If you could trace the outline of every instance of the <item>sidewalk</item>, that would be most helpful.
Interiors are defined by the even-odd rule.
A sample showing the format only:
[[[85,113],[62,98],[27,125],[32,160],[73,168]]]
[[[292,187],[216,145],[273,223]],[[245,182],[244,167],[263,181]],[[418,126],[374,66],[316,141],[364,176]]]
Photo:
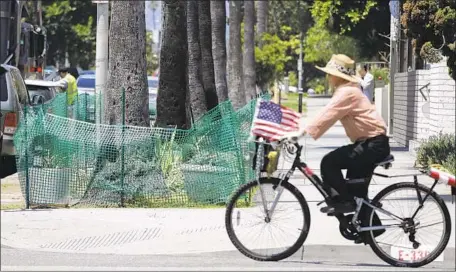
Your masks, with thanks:
[[[224,225],[225,209],[72,209],[17,211],[1,211],[1,245],[5,246],[43,251],[84,253],[135,254],[175,254],[212,252],[236,250],[228,238]],[[347,241],[340,235],[337,220],[320,213],[316,203],[323,198],[308,181],[303,181],[301,174],[296,174],[292,181],[301,190],[308,201],[312,220],[309,234],[305,245],[325,245],[354,246],[353,242]],[[319,164],[324,154],[348,142],[342,127],[339,124],[329,130],[320,141],[306,140],[306,151],[302,158],[318,173]],[[416,172],[412,168],[414,160],[408,152],[395,148],[393,154],[396,159],[391,170],[386,170],[387,175],[404,174]],[[411,177],[394,179],[375,178],[370,189],[371,198],[386,186],[401,181],[413,181]],[[322,99],[307,99],[307,118],[312,118],[328,100]],[[446,202],[453,218],[452,234],[448,247],[455,248],[454,210],[456,205]],[[439,184],[435,190],[440,194],[449,194],[449,188]],[[426,177],[422,177],[418,180],[426,185],[432,181]],[[360,245],[358,250],[366,250]]]

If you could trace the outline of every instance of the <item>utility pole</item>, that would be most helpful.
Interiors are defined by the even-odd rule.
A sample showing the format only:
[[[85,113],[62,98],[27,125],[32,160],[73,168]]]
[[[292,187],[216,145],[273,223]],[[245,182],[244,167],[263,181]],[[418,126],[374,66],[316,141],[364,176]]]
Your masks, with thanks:
[[[302,66],[302,62],[303,56],[302,52],[303,48],[303,34],[301,30],[300,35],[300,47],[299,51],[298,68],[298,95],[299,93],[298,109],[299,113],[302,113],[302,103],[303,97],[302,78],[303,69]]]
[[[388,130],[388,134],[391,135],[393,134],[394,119],[394,78],[397,71],[397,65],[399,54],[399,42],[401,37],[400,16],[400,0],[390,0],[389,5],[391,17],[390,15],[391,20],[390,25],[390,70],[389,99],[389,107]]]
[[[93,3],[97,4],[97,20],[96,43],[96,66],[95,77],[96,111],[96,124],[104,123],[103,112],[103,96],[105,93],[108,71],[108,56],[109,26],[109,1],[93,0]]]

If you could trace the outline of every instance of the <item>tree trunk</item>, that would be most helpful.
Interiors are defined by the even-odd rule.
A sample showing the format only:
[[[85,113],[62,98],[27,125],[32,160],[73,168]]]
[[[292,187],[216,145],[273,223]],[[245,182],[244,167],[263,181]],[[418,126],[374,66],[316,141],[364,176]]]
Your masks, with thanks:
[[[226,12],[225,1],[214,0],[216,1],[211,1],[210,7],[212,28],[211,30],[212,34],[212,51],[214,66],[214,70],[216,90],[219,102],[222,102],[228,100],[227,75],[227,70],[226,34]]]
[[[206,96],[207,106],[208,109],[211,109],[218,105],[218,100],[215,83],[214,68],[214,64],[212,54],[212,47],[211,24],[211,15],[210,8],[211,2],[207,0],[198,1],[199,34],[199,40],[201,49],[202,61],[202,74],[203,84]]]
[[[196,120],[203,116],[207,111],[207,103],[202,81],[202,61],[199,34],[198,2],[194,1],[187,1],[187,25],[188,47],[188,78],[190,101],[193,116]]]
[[[241,29],[241,1],[236,1],[230,0],[229,21],[229,48],[228,71],[228,95],[235,109],[239,109],[245,105],[245,94],[241,83],[242,71]]]
[[[186,112],[187,78],[187,41],[186,18],[186,1],[178,0],[164,0],[163,5],[164,19],[163,24],[162,41],[160,55],[160,68],[159,87],[157,99],[157,119],[155,125],[160,127],[175,126],[178,128],[188,128]]]
[[[262,36],[266,31],[267,33],[268,13],[268,0],[263,0],[261,1],[256,1],[257,7],[257,12],[256,16],[257,18],[257,35],[260,47],[262,44]]]
[[[129,125],[140,126],[149,126],[148,91],[146,65],[146,40],[145,17],[145,5],[144,1],[113,1],[111,4],[111,17],[109,39],[109,65],[108,80],[106,88],[105,115],[105,119],[110,124],[122,124],[122,113],[125,109],[125,123]],[[125,91],[125,108],[123,108],[122,101],[122,87]]]
[[[254,29],[255,15],[254,0],[244,0],[244,35],[243,70],[243,80],[246,97],[247,102],[255,98],[256,94],[256,83],[255,60],[255,40]]]

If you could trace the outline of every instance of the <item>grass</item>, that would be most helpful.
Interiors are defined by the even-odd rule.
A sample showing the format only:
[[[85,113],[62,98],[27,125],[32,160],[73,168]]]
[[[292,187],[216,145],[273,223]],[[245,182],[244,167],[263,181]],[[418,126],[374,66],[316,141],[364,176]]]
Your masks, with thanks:
[[[25,209],[25,203],[21,202],[14,202],[10,203],[1,203],[0,208],[0,210],[10,210]]]
[[[8,210],[23,209],[25,208],[25,204],[23,200],[19,200],[19,201],[16,199],[22,199],[22,195],[21,190],[19,183],[13,182],[15,183],[11,183],[9,182],[7,183],[2,183],[1,186],[1,198],[2,200],[6,200],[6,202],[2,202],[0,206],[0,210]]]
[[[138,197],[129,203],[125,203],[127,208],[182,208],[205,209],[210,209],[225,208],[227,203],[214,203],[216,204],[200,203],[196,202],[189,199],[184,195],[177,195],[174,197],[171,196],[166,198],[152,197],[142,196]],[[239,200],[236,206],[239,208],[247,207],[251,206],[244,200]]]
[[[297,93],[290,93],[286,94],[282,93],[281,100],[281,104],[286,107],[290,108],[297,112],[298,112],[299,108],[299,94]],[[304,112],[307,110],[305,101],[303,101],[302,106],[302,111]]]
[[[19,184],[17,183],[3,183],[5,184],[1,184],[1,193],[4,194],[21,194],[21,189]]]

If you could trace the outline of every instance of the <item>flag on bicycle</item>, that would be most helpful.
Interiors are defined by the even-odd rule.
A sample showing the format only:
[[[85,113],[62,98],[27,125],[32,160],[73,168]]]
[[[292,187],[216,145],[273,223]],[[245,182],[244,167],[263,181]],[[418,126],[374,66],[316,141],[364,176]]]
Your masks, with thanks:
[[[281,136],[289,132],[296,131],[298,130],[301,116],[300,114],[287,107],[275,103],[271,101],[266,101],[259,99],[257,103],[250,133],[252,138],[257,137],[261,137],[266,140],[273,141],[279,140]]]

